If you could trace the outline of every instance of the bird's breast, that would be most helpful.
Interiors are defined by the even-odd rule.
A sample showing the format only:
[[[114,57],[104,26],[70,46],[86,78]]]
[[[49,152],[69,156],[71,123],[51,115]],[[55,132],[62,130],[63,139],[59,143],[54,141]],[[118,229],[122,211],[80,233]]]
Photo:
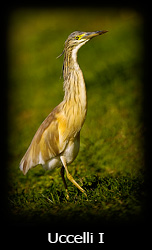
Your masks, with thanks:
[[[87,111],[86,107],[82,106],[82,105],[79,99],[75,99],[77,100],[72,100],[66,104],[65,113],[67,123],[67,127],[69,134],[70,135],[75,137],[75,136],[81,129],[85,120],[86,115],[86,111]]]

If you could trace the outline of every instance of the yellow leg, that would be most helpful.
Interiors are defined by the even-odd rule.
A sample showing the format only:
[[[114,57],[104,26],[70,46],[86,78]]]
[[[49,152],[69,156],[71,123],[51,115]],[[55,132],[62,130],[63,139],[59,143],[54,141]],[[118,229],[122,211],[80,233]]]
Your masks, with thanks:
[[[67,174],[67,178],[82,192],[84,193],[87,198],[87,195],[84,189],[77,183],[69,172],[67,168],[66,161],[65,157],[63,156],[60,157],[62,162]]]
[[[64,167],[62,165],[61,172],[61,176],[66,190],[67,195],[66,198],[69,199],[69,196],[66,182],[64,176]]]

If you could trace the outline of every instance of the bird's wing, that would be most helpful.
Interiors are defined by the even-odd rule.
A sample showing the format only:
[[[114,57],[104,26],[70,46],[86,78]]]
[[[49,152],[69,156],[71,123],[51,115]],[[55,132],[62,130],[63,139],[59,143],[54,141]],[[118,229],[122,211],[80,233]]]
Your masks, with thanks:
[[[20,168],[23,172],[25,175],[29,169],[39,164],[43,164],[47,162],[50,159],[58,155],[63,152],[66,146],[68,141],[67,134],[67,120],[64,114],[63,109],[63,103],[61,103],[53,110],[43,122],[40,126],[35,135],[27,151],[22,159],[20,163]]]

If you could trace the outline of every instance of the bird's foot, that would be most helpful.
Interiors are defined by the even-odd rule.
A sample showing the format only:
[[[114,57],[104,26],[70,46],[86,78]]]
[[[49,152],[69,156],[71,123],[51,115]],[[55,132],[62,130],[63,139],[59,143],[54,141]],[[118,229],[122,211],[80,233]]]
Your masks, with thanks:
[[[66,190],[66,199],[69,200],[70,199],[69,194],[67,188]]]

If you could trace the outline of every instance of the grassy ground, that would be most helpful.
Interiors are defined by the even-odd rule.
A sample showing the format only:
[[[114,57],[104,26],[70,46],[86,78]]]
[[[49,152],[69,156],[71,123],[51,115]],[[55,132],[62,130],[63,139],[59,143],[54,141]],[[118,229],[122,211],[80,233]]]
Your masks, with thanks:
[[[134,219],[142,215],[142,207],[145,196],[144,181],[144,163],[142,109],[142,70],[141,66],[143,53],[142,42],[142,19],[140,15],[130,10],[72,10],[41,10],[23,9],[15,12],[11,15],[8,35],[9,83],[8,96],[8,127],[9,131],[8,138],[8,193],[9,213],[14,221],[24,220],[31,223],[60,221],[66,217],[67,221],[73,220],[98,221],[99,217],[103,221],[126,221]],[[107,28],[108,33],[89,42],[79,51],[78,60],[83,72],[87,87],[88,105],[88,111],[86,121],[81,132],[81,145],[78,157],[69,167],[69,171],[80,185],[87,191],[88,200],[67,180],[70,196],[70,200],[66,199],[64,188],[60,175],[60,168],[52,172],[44,171],[41,166],[30,170],[25,177],[19,169],[19,163],[27,148],[37,128],[54,107],[62,101],[63,96],[61,72],[63,58],[55,59],[63,51],[63,44],[69,34],[75,30],[93,31]]]

